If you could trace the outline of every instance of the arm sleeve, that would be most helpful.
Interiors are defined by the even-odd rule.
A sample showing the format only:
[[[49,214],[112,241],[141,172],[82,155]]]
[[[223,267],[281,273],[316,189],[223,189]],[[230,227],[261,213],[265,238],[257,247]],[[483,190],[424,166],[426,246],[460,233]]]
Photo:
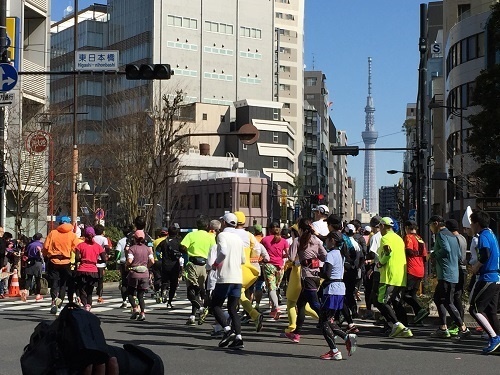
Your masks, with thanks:
[[[469,264],[472,265],[476,264],[478,261],[478,254],[477,249],[478,243],[478,239],[475,235],[472,239],[470,247],[471,258],[470,259]]]
[[[295,238],[289,250],[289,257],[290,261],[294,262],[297,256],[298,238]]]
[[[226,257],[228,249],[227,248],[227,243],[224,235],[219,234],[218,238],[217,251],[216,263],[219,264],[223,262]]]
[[[482,264],[488,263],[487,262],[490,257],[490,249],[487,247],[482,247],[478,249],[478,262]]]
[[[210,250],[209,255],[207,259],[207,268],[210,270],[217,257],[217,245],[215,244],[214,246],[213,244]]]

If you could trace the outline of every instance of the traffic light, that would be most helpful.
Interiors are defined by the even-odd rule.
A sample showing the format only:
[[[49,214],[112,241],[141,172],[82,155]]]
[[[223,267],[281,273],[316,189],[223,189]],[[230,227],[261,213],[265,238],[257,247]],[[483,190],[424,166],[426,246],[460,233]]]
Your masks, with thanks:
[[[126,79],[131,80],[152,80],[156,79],[161,80],[165,80],[170,79],[174,72],[171,68],[169,64],[157,64],[151,65],[145,64],[139,65],[129,64],[125,66]]]
[[[332,155],[348,155],[357,156],[359,153],[359,147],[357,146],[331,146],[330,150]]]

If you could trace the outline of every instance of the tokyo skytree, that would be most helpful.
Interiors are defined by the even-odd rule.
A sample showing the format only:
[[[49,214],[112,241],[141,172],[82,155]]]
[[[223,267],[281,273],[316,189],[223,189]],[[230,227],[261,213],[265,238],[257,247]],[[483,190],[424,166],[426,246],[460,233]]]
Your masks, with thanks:
[[[374,213],[378,213],[379,209],[376,179],[375,154],[375,150],[365,150],[364,183],[363,197],[365,202],[365,211]],[[375,129],[374,113],[375,109],[371,93],[372,85],[371,81],[372,69],[372,58],[368,56],[368,91],[367,104],[365,108],[365,131],[362,132],[362,138],[366,149],[374,149],[378,137],[378,133]]]

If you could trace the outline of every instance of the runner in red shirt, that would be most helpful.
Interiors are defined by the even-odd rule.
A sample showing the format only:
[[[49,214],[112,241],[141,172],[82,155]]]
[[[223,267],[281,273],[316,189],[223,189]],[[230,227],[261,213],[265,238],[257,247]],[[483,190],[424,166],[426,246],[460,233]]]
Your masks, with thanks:
[[[85,241],[77,245],[75,250],[77,263],[79,264],[77,270],[77,283],[81,301],[84,306],[85,310],[90,311],[92,304],[92,297],[93,289],[99,278],[97,264],[99,257],[106,261],[107,259],[107,255],[104,249],[98,244],[93,241],[95,234],[94,227],[87,227],[84,232]]]
[[[411,306],[415,314],[414,323],[419,323],[429,315],[429,312],[420,305],[416,294],[419,289],[422,278],[423,279],[425,272],[425,261],[427,257],[427,251],[425,243],[417,233],[418,226],[415,221],[409,220],[405,222],[405,235],[404,239],[407,262],[407,284],[403,299],[407,304]]]

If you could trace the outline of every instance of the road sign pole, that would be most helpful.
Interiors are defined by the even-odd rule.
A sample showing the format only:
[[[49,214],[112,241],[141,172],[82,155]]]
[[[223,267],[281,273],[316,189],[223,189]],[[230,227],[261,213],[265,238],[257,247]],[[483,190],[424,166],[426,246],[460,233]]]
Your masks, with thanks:
[[[0,107],[0,226],[5,226],[6,206],[6,193],[5,195],[6,187],[5,155],[5,107]],[[7,0],[0,0],[0,62],[3,63],[8,62],[7,55],[7,43],[6,39],[7,35],[6,30],[6,14]]]

